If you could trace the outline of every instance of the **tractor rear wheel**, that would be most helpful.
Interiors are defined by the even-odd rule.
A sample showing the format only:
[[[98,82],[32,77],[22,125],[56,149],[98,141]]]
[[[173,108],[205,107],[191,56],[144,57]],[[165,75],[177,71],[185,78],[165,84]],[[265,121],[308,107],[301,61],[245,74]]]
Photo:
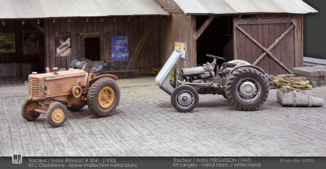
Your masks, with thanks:
[[[240,109],[245,110],[255,110],[261,106],[267,99],[269,92],[269,88],[268,83],[264,77],[263,73],[254,68],[250,67],[246,67],[242,68],[239,68],[231,73],[227,79],[226,85],[225,90],[226,88],[226,95],[229,101],[235,106]]]
[[[105,77],[103,77],[92,84],[88,92],[87,98],[87,102],[89,109],[95,116],[104,117],[110,115],[111,112],[114,111],[117,106],[119,102],[120,96],[120,90],[117,84],[113,79]]]

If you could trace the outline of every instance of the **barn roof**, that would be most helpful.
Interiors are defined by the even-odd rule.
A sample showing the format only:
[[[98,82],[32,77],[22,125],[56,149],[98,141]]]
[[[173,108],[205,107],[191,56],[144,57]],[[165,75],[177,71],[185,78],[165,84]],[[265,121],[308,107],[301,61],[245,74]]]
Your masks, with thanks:
[[[117,16],[150,15],[170,15],[154,0],[1,0],[0,9],[0,18],[5,19],[11,19],[22,18],[26,19],[31,18],[47,18],[70,17],[90,17],[113,16]]]
[[[185,14],[238,14],[261,13],[282,13],[299,14],[314,13],[319,12],[301,0],[174,0]]]

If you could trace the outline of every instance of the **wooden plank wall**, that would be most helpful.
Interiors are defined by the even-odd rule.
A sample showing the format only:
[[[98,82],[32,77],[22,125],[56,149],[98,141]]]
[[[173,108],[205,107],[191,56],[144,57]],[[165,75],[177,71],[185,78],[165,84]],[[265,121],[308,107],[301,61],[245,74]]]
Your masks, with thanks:
[[[303,25],[302,19],[303,19],[302,15],[254,15],[256,16],[244,18],[243,20],[249,20],[253,21],[261,19],[270,19],[287,20],[292,19],[297,20],[297,26],[288,33],[271,51],[272,54],[286,66],[291,69],[295,67],[303,66],[303,38],[302,33]],[[280,23],[276,24],[247,24],[239,25],[243,29],[267,49],[274,43],[276,39],[280,37],[292,24],[288,23]],[[255,62],[260,55],[264,53],[264,51],[237,29],[235,29],[235,44],[236,58],[238,59],[245,60],[251,63]],[[273,59],[267,54],[257,65],[262,68],[266,71],[266,73],[275,75],[280,74],[287,74],[288,72],[283,68]]]
[[[15,42],[16,52],[14,53],[0,53],[0,63],[27,63],[32,64],[33,68],[32,66],[33,71],[39,71],[43,70],[44,49],[42,43],[43,45],[43,35],[40,31],[39,34],[39,43],[40,43],[39,47],[40,51],[39,54],[32,54],[24,55],[23,52],[23,42],[22,31],[25,31],[38,30],[26,20],[25,21],[24,25],[22,25],[22,20],[5,20],[5,25],[4,27],[1,23],[0,26],[0,33],[15,33]],[[40,23],[41,27],[43,24],[41,21]]]
[[[186,54],[187,60],[180,60],[177,67],[179,68],[196,66],[197,59],[196,58],[196,42],[195,38],[196,28],[196,17],[189,15],[184,15],[177,4],[172,0],[156,0],[162,7],[170,12],[171,16],[161,17],[161,41],[160,39],[161,47],[160,54],[162,67],[174,50],[174,41],[186,41]]]
[[[160,36],[160,20],[158,16],[132,16],[126,17],[107,17],[77,18],[70,18],[71,23],[68,18],[56,19],[54,24],[52,19],[45,19],[44,24],[44,28],[46,33],[46,41],[45,45],[47,49],[45,65],[52,68],[57,67],[69,69],[70,63],[73,59],[81,59],[83,50],[82,47],[82,42],[79,33],[106,32],[108,36],[104,40],[104,48],[101,53],[103,60],[106,65],[127,65],[129,61],[112,61],[112,36],[129,36],[129,60],[130,60],[141,37],[146,27],[151,27],[151,31],[139,56],[135,63],[139,72],[136,72],[140,75],[148,75],[152,68],[156,68],[160,66],[160,61],[159,56],[160,46],[159,42]],[[55,32],[71,32],[72,44],[72,57],[55,57]]]

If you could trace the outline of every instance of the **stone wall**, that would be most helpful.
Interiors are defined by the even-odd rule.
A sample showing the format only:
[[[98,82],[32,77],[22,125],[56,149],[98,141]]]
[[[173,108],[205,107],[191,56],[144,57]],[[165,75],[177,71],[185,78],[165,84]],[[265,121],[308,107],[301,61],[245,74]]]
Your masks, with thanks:
[[[326,66],[325,66],[315,65],[317,66],[307,67],[299,67],[293,68],[293,73],[297,75],[298,76],[305,76],[310,82],[310,83],[313,87],[326,85]]]

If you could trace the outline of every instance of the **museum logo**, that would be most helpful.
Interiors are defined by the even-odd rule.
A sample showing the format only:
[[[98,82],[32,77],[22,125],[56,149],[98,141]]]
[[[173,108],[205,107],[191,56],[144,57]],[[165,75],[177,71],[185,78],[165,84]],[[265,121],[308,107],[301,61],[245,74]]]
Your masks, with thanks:
[[[12,163],[15,164],[22,164],[23,158],[22,160],[22,155],[18,154],[14,154],[13,156],[12,154]]]

